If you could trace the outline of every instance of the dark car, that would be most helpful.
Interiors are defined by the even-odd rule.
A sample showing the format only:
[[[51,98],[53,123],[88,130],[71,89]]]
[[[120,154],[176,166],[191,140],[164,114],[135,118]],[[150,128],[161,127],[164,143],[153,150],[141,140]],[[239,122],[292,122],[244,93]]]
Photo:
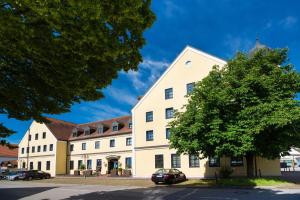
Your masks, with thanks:
[[[22,174],[23,175],[18,178],[21,179],[26,180],[41,179],[46,179],[51,178],[51,175],[48,173],[42,171],[32,170],[28,170],[30,171],[26,171]]]
[[[160,183],[160,182],[169,184],[176,183],[181,181],[185,181],[186,179],[186,177],[184,173],[176,169],[159,169],[153,174],[151,180],[156,184]]]

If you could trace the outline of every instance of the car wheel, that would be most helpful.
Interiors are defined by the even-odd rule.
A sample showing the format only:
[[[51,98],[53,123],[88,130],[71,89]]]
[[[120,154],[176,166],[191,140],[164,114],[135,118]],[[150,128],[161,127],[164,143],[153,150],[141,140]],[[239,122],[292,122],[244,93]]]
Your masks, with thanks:
[[[153,182],[156,184],[154,185],[158,185],[160,183],[156,182]]]
[[[48,175],[47,174],[46,179],[50,179],[50,175]]]
[[[31,181],[33,179],[30,175],[30,177],[28,177],[28,180]]]

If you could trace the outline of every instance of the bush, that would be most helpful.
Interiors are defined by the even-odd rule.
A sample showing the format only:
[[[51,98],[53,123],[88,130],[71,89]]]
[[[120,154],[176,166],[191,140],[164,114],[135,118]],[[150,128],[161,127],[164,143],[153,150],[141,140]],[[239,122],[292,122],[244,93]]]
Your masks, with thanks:
[[[234,170],[229,167],[222,167],[219,172],[221,178],[229,178],[233,172],[233,171]]]

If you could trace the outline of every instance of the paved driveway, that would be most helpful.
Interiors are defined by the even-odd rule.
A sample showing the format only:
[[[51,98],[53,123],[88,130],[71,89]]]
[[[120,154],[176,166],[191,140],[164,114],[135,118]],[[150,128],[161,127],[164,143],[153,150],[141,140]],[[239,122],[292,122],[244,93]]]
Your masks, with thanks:
[[[27,182],[25,183],[21,181],[15,182],[0,181],[0,199],[6,200],[23,199],[28,199],[32,200],[39,199],[79,199],[83,200],[88,199],[111,200],[186,200],[214,200],[252,200],[250,199],[259,200],[300,200],[300,189],[273,189],[269,188],[259,189],[239,189],[205,188],[189,188],[167,187],[163,186],[146,188],[123,186],[113,186],[91,185],[78,185],[33,183]]]

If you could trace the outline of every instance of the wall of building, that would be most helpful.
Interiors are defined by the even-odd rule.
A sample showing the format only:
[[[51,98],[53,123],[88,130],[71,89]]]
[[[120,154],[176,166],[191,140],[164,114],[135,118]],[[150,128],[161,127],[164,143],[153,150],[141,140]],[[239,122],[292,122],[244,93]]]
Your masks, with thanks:
[[[87,166],[87,160],[92,160],[92,169],[96,171],[96,160],[101,158],[102,162],[102,167],[101,173],[104,174],[107,172],[108,158],[114,157],[119,158],[119,163],[121,163],[121,167],[125,169],[125,157],[132,157],[132,145],[128,146],[126,144],[126,139],[132,137],[131,133],[126,134],[118,135],[113,136],[96,138],[83,140],[71,141],[69,143],[69,151],[70,149],[70,145],[74,145],[74,150],[69,152],[69,158],[68,165],[71,159],[74,163],[74,169],[69,171],[69,165],[68,167],[69,173],[72,174],[78,169],[78,160],[82,160],[84,165]],[[110,147],[110,140],[115,139],[115,147]],[[99,149],[95,149],[95,142],[100,141],[100,145]],[[82,143],[86,143],[86,150],[82,150]]]
[[[18,160],[18,164],[19,168],[23,168],[23,163],[26,163],[25,166],[27,167],[27,157],[29,157],[28,167],[29,169],[29,163],[33,161],[33,165],[34,169],[37,169],[37,165],[38,161],[42,161],[42,171],[48,172],[53,176],[55,176],[56,172],[56,157],[55,157],[57,149],[57,140],[55,137],[47,127],[45,124],[33,121],[29,129],[25,134],[19,144],[18,155],[19,155]],[[46,170],[46,161],[50,161],[51,165],[50,170]],[[42,137],[43,132],[46,132],[46,138]],[[53,144],[53,149],[51,152],[50,149],[50,144]],[[29,142],[28,137],[29,133],[31,135],[31,139]],[[38,139],[36,140],[35,138],[35,134],[38,134]],[[35,152],[32,152],[32,147],[35,147]],[[46,151],[43,150],[44,146],[45,144],[46,146]],[[38,146],[40,146],[40,152],[38,152]],[[27,147],[29,147],[29,153],[27,153]],[[22,153],[22,149],[24,149],[24,153]]]

